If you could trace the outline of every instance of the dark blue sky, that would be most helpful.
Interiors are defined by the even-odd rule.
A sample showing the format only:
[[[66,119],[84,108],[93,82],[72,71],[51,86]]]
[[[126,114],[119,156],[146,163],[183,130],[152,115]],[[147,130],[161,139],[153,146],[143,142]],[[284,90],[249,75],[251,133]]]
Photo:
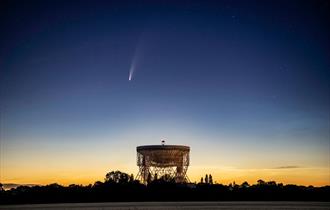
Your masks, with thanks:
[[[94,143],[102,147],[102,141],[98,140],[99,136],[107,136],[109,142],[117,142],[139,144],[152,143],[149,133],[157,144],[161,138],[168,138],[171,143],[179,144],[190,142],[179,138],[195,134],[201,138],[190,144],[200,145],[207,141],[212,148],[230,144],[234,141],[215,137],[224,136],[235,140],[235,145],[260,145],[256,148],[251,146],[251,153],[257,153],[257,149],[278,146],[278,156],[304,144],[293,164],[329,165],[329,149],[330,65],[329,1],[183,1],[179,3],[174,1],[2,1],[0,12],[0,78],[1,138],[4,150],[8,150],[3,159],[7,165],[17,156],[16,152],[23,142],[36,149],[41,142],[45,144],[88,142],[84,137],[92,135]],[[141,131],[140,141],[120,139],[114,136],[133,132],[134,128]],[[134,56],[137,60],[133,80],[128,82],[128,75]],[[314,148],[304,161],[299,162],[306,148]],[[314,155],[318,152],[322,154],[317,159]],[[281,151],[282,146],[288,150]],[[143,142],[144,134],[147,140]]]

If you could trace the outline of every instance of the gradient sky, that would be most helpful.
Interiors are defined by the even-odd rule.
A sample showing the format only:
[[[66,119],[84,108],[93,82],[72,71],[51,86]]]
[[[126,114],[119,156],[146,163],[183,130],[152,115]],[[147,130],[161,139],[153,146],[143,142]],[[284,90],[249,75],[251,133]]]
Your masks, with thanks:
[[[247,181],[253,183],[260,179],[289,183],[320,186],[330,184],[330,54],[329,1],[211,1],[147,1],[1,1],[0,12],[0,109],[1,113],[0,183],[21,183],[44,184],[56,182],[62,184],[87,184],[103,179],[107,171],[116,170],[137,174],[136,157],[136,145],[159,144],[162,139],[166,139],[167,144],[183,144],[191,146],[191,166],[187,172],[192,181],[197,181],[207,173],[211,173],[217,182],[223,183]],[[129,71],[133,64],[134,70],[132,80],[128,81]]]

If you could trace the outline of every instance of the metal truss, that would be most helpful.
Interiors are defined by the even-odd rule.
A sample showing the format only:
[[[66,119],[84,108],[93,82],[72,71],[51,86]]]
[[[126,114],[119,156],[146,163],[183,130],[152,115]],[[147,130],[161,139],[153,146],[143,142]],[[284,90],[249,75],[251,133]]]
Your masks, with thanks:
[[[185,146],[167,145],[166,146],[162,145],[163,146],[142,146],[137,148],[137,164],[139,167],[139,171],[136,178],[145,184],[156,179],[162,179],[173,180],[178,183],[190,182],[186,174],[188,169],[189,163],[189,154],[190,148]]]

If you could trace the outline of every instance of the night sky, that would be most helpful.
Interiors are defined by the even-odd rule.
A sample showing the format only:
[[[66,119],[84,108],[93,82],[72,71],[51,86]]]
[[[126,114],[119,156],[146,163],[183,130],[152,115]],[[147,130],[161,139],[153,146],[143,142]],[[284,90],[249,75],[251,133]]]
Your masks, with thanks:
[[[206,173],[212,173],[214,179],[221,183],[248,181],[254,183],[260,178],[287,183],[321,185],[330,184],[330,16],[330,1],[70,1],[0,1],[0,104],[1,136],[0,149],[0,183],[26,183],[43,184],[57,182],[62,184],[77,183],[87,184],[104,178],[106,172],[116,169],[137,174],[135,146],[147,144],[159,144],[163,138],[167,144],[182,144],[191,146],[191,164],[188,175],[192,181],[198,181]],[[128,73],[134,70],[130,80]]]

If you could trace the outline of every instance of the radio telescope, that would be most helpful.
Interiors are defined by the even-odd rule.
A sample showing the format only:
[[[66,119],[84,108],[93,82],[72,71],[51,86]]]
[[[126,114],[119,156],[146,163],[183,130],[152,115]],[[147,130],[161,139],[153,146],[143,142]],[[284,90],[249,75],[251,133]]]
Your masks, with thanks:
[[[149,181],[161,178],[173,179],[176,183],[190,182],[186,174],[188,169],[189,163],[189,157],[190,147],[181,145],[165,145],[165,141],[162,141],[162,145],[146,145],[137,147],[137,166],[139,166],[139,172],[136,178],[146,185]]]

